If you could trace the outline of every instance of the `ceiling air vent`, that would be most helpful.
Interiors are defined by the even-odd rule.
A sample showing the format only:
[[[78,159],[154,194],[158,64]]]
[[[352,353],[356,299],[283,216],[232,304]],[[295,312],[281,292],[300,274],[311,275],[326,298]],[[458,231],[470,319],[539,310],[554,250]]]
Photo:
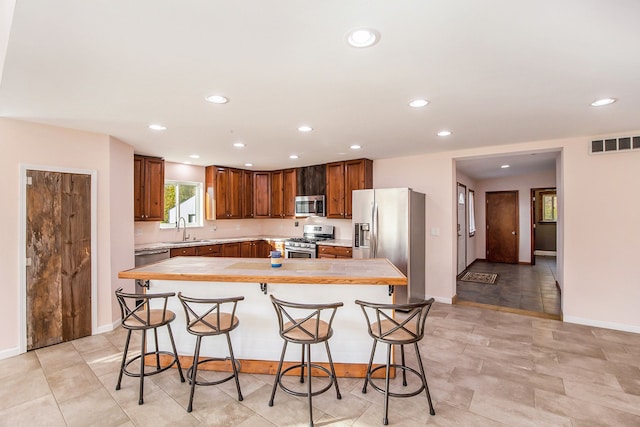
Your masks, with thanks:
[[[612,138],[591,141],[590,146],[590,154],[599,154],[603,153],[627,151],[640,150],[640,136],[632,136],[634,137],[626,136],[628,137]]]

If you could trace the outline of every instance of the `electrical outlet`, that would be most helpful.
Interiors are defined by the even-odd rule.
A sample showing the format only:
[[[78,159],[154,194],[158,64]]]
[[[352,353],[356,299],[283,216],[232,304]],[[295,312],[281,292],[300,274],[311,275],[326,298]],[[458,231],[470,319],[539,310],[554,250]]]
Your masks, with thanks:
[[[295,227],[298,227],[299,226],[299,222],[297,221],[295,221],[294,224]]]
[[[212,226],[212,231],[216,231],[217,230],[217,226],[213,225],[215,226]]]

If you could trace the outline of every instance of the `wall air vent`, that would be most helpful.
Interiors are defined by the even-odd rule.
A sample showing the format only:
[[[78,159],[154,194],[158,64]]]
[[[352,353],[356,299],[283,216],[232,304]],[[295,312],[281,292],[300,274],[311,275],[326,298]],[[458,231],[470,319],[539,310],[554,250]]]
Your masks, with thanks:
[[[610,138],[591,141],[589,147],[589,154],[597,154],[615,152],[633,151],[636,150],[640,151],[640,136],[626,136],[628,137]]]

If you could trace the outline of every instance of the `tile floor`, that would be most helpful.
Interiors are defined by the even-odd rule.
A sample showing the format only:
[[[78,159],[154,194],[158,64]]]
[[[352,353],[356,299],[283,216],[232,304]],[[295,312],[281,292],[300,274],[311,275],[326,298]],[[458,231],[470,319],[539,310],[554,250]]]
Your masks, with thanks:
[[[427,334],[420,346],[436,411],[436,416],[430,416],[424,394],[409,398],[391,398],[389,424],[395,426],[435,425],[442,426],[640,426],[640,335],[472,307],[435,303],[427,320]],[[138,380],[125,376],[121,391],[114,390],[125,334],[118,330],[38,350],[0,361],[0,426],[303,426],[307,424],[306,401],[278,391],[273,408],[267,405],[273,376],[240,374],[244,401],[237,402],[233,382],[196,389],[193,413],[186,413],[189,385],[179,382],[177,372],[172,369],[145,380],[145,405],[137,405]],[[343,398],[339,402],[331,391],[314,398],[314,415],[317,426],[380,426],[382,416],[382,395],[370,389],[366,395],[361,393],[362,380],[341,378],[339,382]]]
[[[457,294],[458,300],[544,313],[559,317],[561,313],[561,300],[560,293],[556,286],[556,257],[536,256],[536,265],[525,265],[483,262],[474,262],[467,271],[494,273],[498,273],[498,279],[495,284],[485,284],[470,282],[457,281]]]

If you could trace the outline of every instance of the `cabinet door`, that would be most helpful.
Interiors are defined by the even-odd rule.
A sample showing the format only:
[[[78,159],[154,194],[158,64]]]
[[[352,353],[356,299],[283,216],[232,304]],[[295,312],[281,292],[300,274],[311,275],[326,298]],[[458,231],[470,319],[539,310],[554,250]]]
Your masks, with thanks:
[[[283,171],[273,171],[271,174],[271,217],[278,218],[284,217],[283,216]]]
[[[211,245],[201,246],[197,247],[197,249],[196,253],[198,256],[217,257],[218,257],[222,255],[222,245],[216,244],[218,245]]]
[[[271,246],[269,242],[264,240],[261,240],[257,242],[256,249],[256,257],[259,258],[266,258],[270,257]]]
[[[144,162],[143,158],[138,156],[134,156],[134,220],[139,221],[144,220],[144,205],[143,201],[144,197]]]
[[[326,213],[328,218],[344,218],[345,209],[344,208],[345,189],[344,182],[344,161],[326,164],[326,200],[327,206]]]
[[[181,248],[174,248],[170,249],[170,257],[183,256],[196,256],[197,254],[197,247],[185,247]]]
[[[254,217],[270,217],[270,196],[271,172],[255,172],[254,177]]]
[[[345,191],[344,210],[345,218],[352,218],[352,190],[367,189],[372,188],[372,161],[367,159],[359,159],[357,160],[345,161],[345,167],[344,171],[345,177]]]
[[[225,257],[240,257],[240,244],[241,243],[238,242],[234,243],[227,243],[223,245],[222,252],[222,256]]]
[[[242,204],[243,218],[254,218],[254,202],[253,198],[254,176],[254,172],[244,170],[242,174]]]
[[[145,198],[147,199],[146,220],[151,221],[162,221],[164,214],[164,159],[148,158],[145,161],[145,179],[146,183],[145,188]]]
[[[294,169],[283,170],[283,217],[295,217],[295,199],[297,187],[296,170]]]
[[[224,219],[228,217],[227,194],[229,186],[229,174],[227,168],[215,167],[214,172],[214,176],[215,186],[214,190],[215,202],[215,211],[216,219]]]
[[[243,198],[242,193],[242,170],[238,169],[229,169],[228,171],[229,175],[227,193],[227,202],[228,214],[227,218],[236,219],[242,218],[242,202]]]
[[[251,258],[255,257],[255,242],[253,241],[243,241],[245,242],[240,242],[240,256],[244,258]]]

